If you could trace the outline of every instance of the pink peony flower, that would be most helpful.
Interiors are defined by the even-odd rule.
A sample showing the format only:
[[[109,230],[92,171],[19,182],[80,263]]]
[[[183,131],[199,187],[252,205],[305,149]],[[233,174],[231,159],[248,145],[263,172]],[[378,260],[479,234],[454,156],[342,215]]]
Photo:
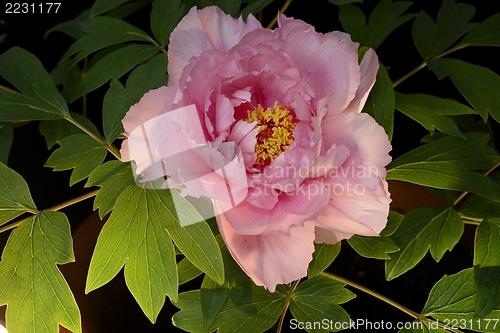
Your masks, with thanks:
[[[233,258],[256,284],[274,291],[277,284],[287,283],[305,276],[314,250],[314,242],[332,244],[354,235],[377,236],[386,224],[391,199],[387,187],[385,166],[389,163],[391,146],[383,129],[368,115],[360,112],[375,81],[379,60],[371,48],[358,65],[357,45],[348,34],[340,32],[321,34],[302,21],[280,15],[277,30],[264,29],[251,14],[246,21],[232,18],[214,6],[200,10],[192,8],[172,33],[168,53],[169,85],[149,92],[129,110],[123,121],[126,137],[121,150],[123,161],[134,161],[143,180],[166,178],[164,188],[182,187],[181,195],[195,198],[208,197],[212,199],[220,232]]]

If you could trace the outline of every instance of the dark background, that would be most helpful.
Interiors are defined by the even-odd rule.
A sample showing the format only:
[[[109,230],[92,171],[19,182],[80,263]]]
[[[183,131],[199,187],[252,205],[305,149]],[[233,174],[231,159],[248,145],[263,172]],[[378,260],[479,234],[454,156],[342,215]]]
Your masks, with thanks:
[[[438,265],[429,255],[412,270],[391,282],[384,281],[384,261],[365,259],[356,254],[346,243],[342,244],[342,252],[331,267],[331,271],[381,293],[417,312],[422,310],[431,287],[445,274],[453,274],[472,265],[471,238],[464,237],[464,241],[455,247],[452,254],[447,253]],[[54,32],[43,38],[44,33],[58,23],[69,20],[91,6],[93,1],[57,0],[62,3],[57,14],[5,14],[5,5],[8,1],[0,0],[0,34],[7,34],[6,40],[0,44],[0,54],[14,46],[19,46],[35,54],[49,71],[54,68],[64,52],[74,40],[59,32]],[[33,198],[39,209],[47,208],[89,191],[83,188],[84,181],[68,187],[70,171],[56,172],[43,166],[51,152],[47,150],[45,142],[38,130],[38,122],[32,122],[15,130],[15,137],[8,166],[20,173],[29,184]],[[103,332],[159,332],[172,331],[171,316],[177,309],[167,300],[155,326],[148,321],[126,288],[122,271],[114,280],[99,291],[102,295],[100,316],[96,319]],[[389,73],[393,82],[422,62],[412,42],[411,35],[412,19],[392,33],[376,51],[383,65],[391,65]],[[324,32],[342,29],[338,20],[338,8],[324,0],[294,0],[286,14],[303,20],[315,26],[317,31]],[[372,321],[411,321],[411,317],[373,297],[352,289],[357,294],[357,298],[343,305],[353,320],[364,319]],[[453,86],[449,78],[439,81],[431,71],[424,69],[396,88],[403,93],[427,93],[466,102]],[[392,154],[394,158],[420,145],[420,138],[428,133],[423,127],[396,111]],[[450,56],[485,66],[500,74],[500,48],[475,47],[457,51]],[[74,231],[92,213],[92,199],[62,210],[68,217]],[[477,7],[473,22],[480,22],[500,10],[500,1],[476,0],[463,1]],[[88,106],[88,117],[101,129],[101,110],[103,98],[107,85],[89,95]],[[149,33],[149,5],[125,20]],[[408,13],[423,10],[435,18],[442,1],[415,1]],[[264,10],[263,25],[267,25],[285,1],[277,1]],[[361,7],[366,13],[371,11],[378,1],[366,0]],[[181,287],[181,291],[198,288],[201,280],[197,279],[193,284]],[[81,112],[82,106],[79,100],[69,106],[71,111]],[[9,232],[0,235],[0,248],[2,247]],[[495,123],[494,132],[498,133],[498,127]],[[292,317],[286,317],[285,328],[288,321]],[[7,83],[0,78],[1,85]],[[29,2],[39,4],[39,0]]]

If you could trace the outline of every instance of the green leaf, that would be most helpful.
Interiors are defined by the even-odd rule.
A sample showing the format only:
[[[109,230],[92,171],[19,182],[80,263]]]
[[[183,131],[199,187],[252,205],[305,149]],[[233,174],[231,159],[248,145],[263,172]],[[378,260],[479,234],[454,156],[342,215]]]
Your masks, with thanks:
[[[357,3],[355,2],[363,3],[363,0],[327,0],[331,3],[335,5],[343,5],[351,3]]]
[[[398,252],[399,248],[390,238],[381,236],[371,237],[364,237],[355,235],[348,239],[347,241],[356,252],[362,256],[367,258],[382,259],[390,259],[389,253]]]
[[[224,260],[225,281],[223,285],[230,289],[225,302],[208,331],[213,331],[217,329],[219,333],[230,332],[263,332],[270,328],[277,320],[285,305],[285,288],[278,286],[275,292],[271,293],[262,287],[257,287],[235,262],[224,245],[220,236],[216,237],[222,242],[221,249]],[[174,315],[172,319],[175,326],[190,332],[207,332],[204,325],[200,301],[201,295],[199,289],[185,293],[179,294],[179,301],[175,305],[182,310]]]
[[[134,179],[131,167],[129,163],[124,163],[114,160],[105,163],[99,166],[91,173],[84,187],[97,186],[101,187],[94,201],[94,210],[99,208],[99,216],[101,219],[114,208],[117,200],[121,194],[129,185],[134,184]]]
[[[221,286],[215,282],[207,276],[205,276],[200,290],[200,294],[201,310],[204,326],[206,330],[210,327],[221,308],[224,304],[226,300],[228,293],[228,289],[225,285]]]
[[[7,328],[10,333],[42,333],[57,332],[59,324],[74,332],[81,332],[81,321],[78,307],[69,287],[56,264],[65,264],[74,261],[74,257],[69,222],[63,213],[46,211],[31,217],[16,228],[9,238],[3,252],[0,264],[0,305],[7,304],[6,318]]]
[[[95,168],[101,164],[106,156],[106,148],[87,135],[81,134],[74,134],[58,141],[60,147],[53,152],[48,159],[45,164],[46,167],[52,167],[56,171],[74,169],[70,178],[70,186],[88,177]]]
[[[96,0],[94,4],[91,9],[90,17],[92,18],[98,15],[102,14],[115,8],[131,0]]]
[[[458,169],[455,167],[450,167],[448,163],[444,162],[442,163],[439,162],[435,163],[412,163],[404,165],[388,171],[386,180],[398,180],[413,183],[419,185],[442,189],[467,192],[475,193],[491,200],[500,201],[500,186],[487,177],[477,172]]]
[[[496,13],[469,31],[469,32],[464,38],[456,47],[477,46],[500,46],[500,13]]]
[[[165,1],[161,0],[156,0],[153,2],[150,20],[150,27],[153,34],[162,47],[167,45],[169,42],[170,34],[184,15],[184,10],[185,4],[178,0]]]
[[[392,139],[394,124],[394,120],[395,98],[391,80],[385,68],[379,62],[379,69],[377,73],[376,81],[364,106],[363,111],[371,115],[376,120],[378,124],[382,126],[387,134],[390,142]]]
[[[344,288],[345,284],[324,276],[317,276],[307,280],[299,285],[297,289],[292,293],[290,305],[290,310],[297,321],[305,324],[304,327],[308,332],[320,332],[339,331],[339,325],[350,325],[350,318],[346,311],[338,304],[344,303],[354,298],[355,294]],[[319,328],[312,326],[315,322],[324,324],[325,322],[328,324]],[[350,327],[348,326],[342,328],[345,329]]]
[[[500,219],[491,219],[481,222],[476,231],[474,250],[474,275],[476,286],[477,296],[477,300],[475,312],[475,317],[484,317],[495,308],[500,307]]]
[[[430,207],[425,207],[413,210],[406,214],[399,228],[390,238],[400,247],[400,251],[390,255],[390,260],[386,260],[386,279],[390,280],[404,273],[415,266],[425,255],[429,249],[432,256],[438,262],[447,250],[451,250],[458,242],[463,232],[463,224],[462,220],[456,211],[452,208]]]
[[[244,20],[246,21],[249,14],[253,14],[255,15],[260,11],[267,7],[269,4],[273,2],[273,0],[255,0],[248,4],[242,9],[240,13]]]
[[[126,22],[119,19],[107,17],[97,17],[83,22],[79,26],[85,34],[71,45],[62,57],[61,61],[67,60],[70,56],[75,55],[71,61],[68,68],[70,68],[87,56],[92,53],[109,46],[132,41],[142,41],[154,44],[154,40],[145,32],[133,26]]]
[[[432,289],[422,312],[422,316],[430,316],[442,322],[447,322],[450,326],[454,320],[458,329],[467,329],[482,332],[500,332],[500,309],[498,307],[488,314],[487,318],[474,318],[474,312],[476,305],[476,289],[474,281],[474,272],[472,267],[450,276],[444,276]]]
[[[435,128],[449,135],[461,138],[466,139],[452,119],[446,116],[450,115],[477,114],[474,110],[460,103],[450,100],[437,97],[431,95],[419,94],[404,94],[396,93],[396,108],[407,116],[418,122],[428,130],[433,135]]]
[[[456,59],[443,58],[429,62],[429,67],[434,70],[440,79],[448,75],[453,83],[472,106],[481,116],[486,121],[489,113],[497,122],[500,122],[500,95],[497,88],[500,86],[500,76],[494,72],[487,68]]]
[[[341,242],[337,242],[337,243],[333,245],[327,244],[314,244],[315,250],[313,253],[313,258],[308,267],[308,277],[310,278],[320,274],[322,272],[330,265],[340,252]]]
[[[454,0],[444,0],[440,10],[437,16],[436,24],[431,17],[423,11],[418,15],[414,22],[412,32],[414,43],[423,60],[427,60],[442,53],[455,43],[458,39],[475,26],[475,23],[467,23],[474,16],[475,8],[469,4],[461,3],[455,4]]]
[[[59,140],[74,134],[86,134],[82,130],[74,125],[68,121],[64,119],[59,119],[55,120],[49,120],[41,121],[39,125],[39,129],[40,133],[44,136],[48,149],[51,149]],[[76,121],[98,137],[101,135],[94,124],[86,117],[78,113],[70,112],[70,116]]]
[[[0,34],[0,43],[1,43],[5,40],[6,36],[6,34],[2,34],[1,36]]]
[[[343,30],[350,34],[354,42],[359,42],[361,46],[368,46],[376,49],[386,39],[389,34],[401,25],[413,18],[417,14],[411,14],[401,15],[411,6],[412,2],[406,1],[397,1],[392,4],[392,0],[382,0],[377,5],[372,12],[367,25],[364,13],[356,6],[348,4],[340,6],[339,17]]]
[[[500,186],[487,177],[479,173],[465,170],[466,169],[487,169],[500,161],[498,154],[491,146],[484,146],[490,137],[485,133],[466,133],[467,142],[458,138],[452,137],[446,137],[413,150],[392,162],[388,167],[387,179],[406,181],[429,187],[450,190],[471,192],[496,201],[500,201]]]
[[[179,281],[179,285],[181,285],[192,280],[202,274],[203,273],[186,258],[183,258],[177,265],[178,275]]]
[[[417,148],[409,152],[398,158],[388,165],[388,169],[394,169],[409,163],[432,162],[448,162],[447,165],[468,169],[487,169],[493,166],[500,161],[500,156],[491,146],[484,146],[490,138],[488,134],[484,133],[465,133],[466,141],[453,137],[446,137],[435,141]]]
[[[124,4],[117,7],[106,14],[106,16],[121,19],[125,18],[134,13],[140,9],[150,4],[153,0],[138,0],[140,1],[136,1],[129,3]]]
[[[399,227],[404,217],[404,215],[392,210],[390,210],[389,213],[388,220],[385,228],[381,231],[380,235],[382,236],[386,236],[387,237],[392,235]]]
[[[83,34],[80,28],[79,24],[84,21],[89,19],[90,9],[85,9],[87,10],[82,11],[79,15],[69,21],[60,23],[56,25],[49,30],[44,33],[44,39],[46,39],[50,33],[54,31],[58,31],[63,33],[71,37],[76,40],[76,39],[80,38]]]
[[[104,98],[103,111],[103,127],[105,136],[108,142],[113,142],[124,130],[121,121],[132,105],[138,102],[143,95],[150,90],[155,89],[167,84],[168,78],[165,74],[167,67],[167,60],[165,54],[159,54],[151,59],[148,63],[137,67],[128,77],[125,90],[121,83],[117,81],[112,81],[111,86]]]
[[[26,212],[36,212],[37,210],[30,193],[28,186],[22,177],[17,173],[0,162],[0,226],[5,223]]]
[[[204,272],[217,283],[222,284],[224,281],[224,266],[220,249],[215,238],[208,225],[190,203],[186,199],[181,197],[176,191],[167,191],[163,190],[158,192],[159,196],[162,200],[158,202],[165,213],[170,215],[167,221],[167,230],[177,246],[186,257],[198,268]]]
[[[124,190],[117,200],[116,207],[100,233],[91,261],[87,278],[86,293],[96,289],[109,282],[121,269],[125,265],[124,273],[127,286],[145,314],[154,323],[165,301],[165,294],[176,302],[178,281],[174,247],[167,232],[169,215],[172,214],[164,209],[163,201],[166,191],[146,190],[134,184]]]
[[[474,194],[469,196],[465,202],[461,205],[459,211],[466,216],[476,218],[488,219],[491,218],[500,218],[500,203],[492,200],[487,199]],[[498,184],[500,185],[500,172],[495,172],[497,173],[490,174],[489,177]]]
[[[81,81],[80,84],[72,96],[71,101],[73,101],[105,84],[109,80],[113,78],[118,79],[140,63],[150,58],[159,52],[156,46],[137,44],[132,44],[119,49],[105,56],[92,67]]]
[[[0,121],[31,120],[57,119],[68,116],[69,112],[66,103],[41,63],[34,55],[18,47],[13,47],[6,52],[0,55],[0,75],[16,87],[22,94],[14,93],[0,88]]]
[[[14,135],[12,123],[8,122],[6,123],[0,123],[0,163],[7,164],[10,151],[13,141],[13,135]]]
[[[239,17],[240,7],[241,9],[242,0],[210,0],[211,3],[216,6],[220,8],[225,13],[230,15],[235,18]],[[203,4],[204,0],[202,0]]]

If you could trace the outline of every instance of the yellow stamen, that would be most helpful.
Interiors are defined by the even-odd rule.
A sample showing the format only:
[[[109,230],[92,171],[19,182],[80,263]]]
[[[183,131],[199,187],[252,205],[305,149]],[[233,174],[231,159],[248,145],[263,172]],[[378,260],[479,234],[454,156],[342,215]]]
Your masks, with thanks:
[[[276,101],[273,107],[265,109],[260,104],[252,110],[247,111],[248,117],[246,121],[250,123],[257,121],[256,127],[260,128],[257,136],[257,140],[255,148],[257,155],[257,161],[264,165],[268,165],[283,152],[288,149],[294,139],[293,132],[297,122],[288,109],[279,107]]]

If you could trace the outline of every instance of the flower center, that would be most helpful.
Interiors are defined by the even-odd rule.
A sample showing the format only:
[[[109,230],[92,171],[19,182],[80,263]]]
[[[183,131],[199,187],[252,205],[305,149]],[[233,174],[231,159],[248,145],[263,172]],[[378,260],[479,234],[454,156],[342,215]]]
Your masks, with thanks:
[[[268,165],[283,152],[288,149],[294,139],[293,132],[297,122],[294,117],[288,109],[279,107],[276,101],[273,107],[265,109],[260,104],[252,110],[247,111],[248,117],[246,121],[250,123],[257,121],[256,128],[260,127],[259,132],[256,137],[257,141],[255,147],[255,151],[257,155],[257,161],[264,165]]]

